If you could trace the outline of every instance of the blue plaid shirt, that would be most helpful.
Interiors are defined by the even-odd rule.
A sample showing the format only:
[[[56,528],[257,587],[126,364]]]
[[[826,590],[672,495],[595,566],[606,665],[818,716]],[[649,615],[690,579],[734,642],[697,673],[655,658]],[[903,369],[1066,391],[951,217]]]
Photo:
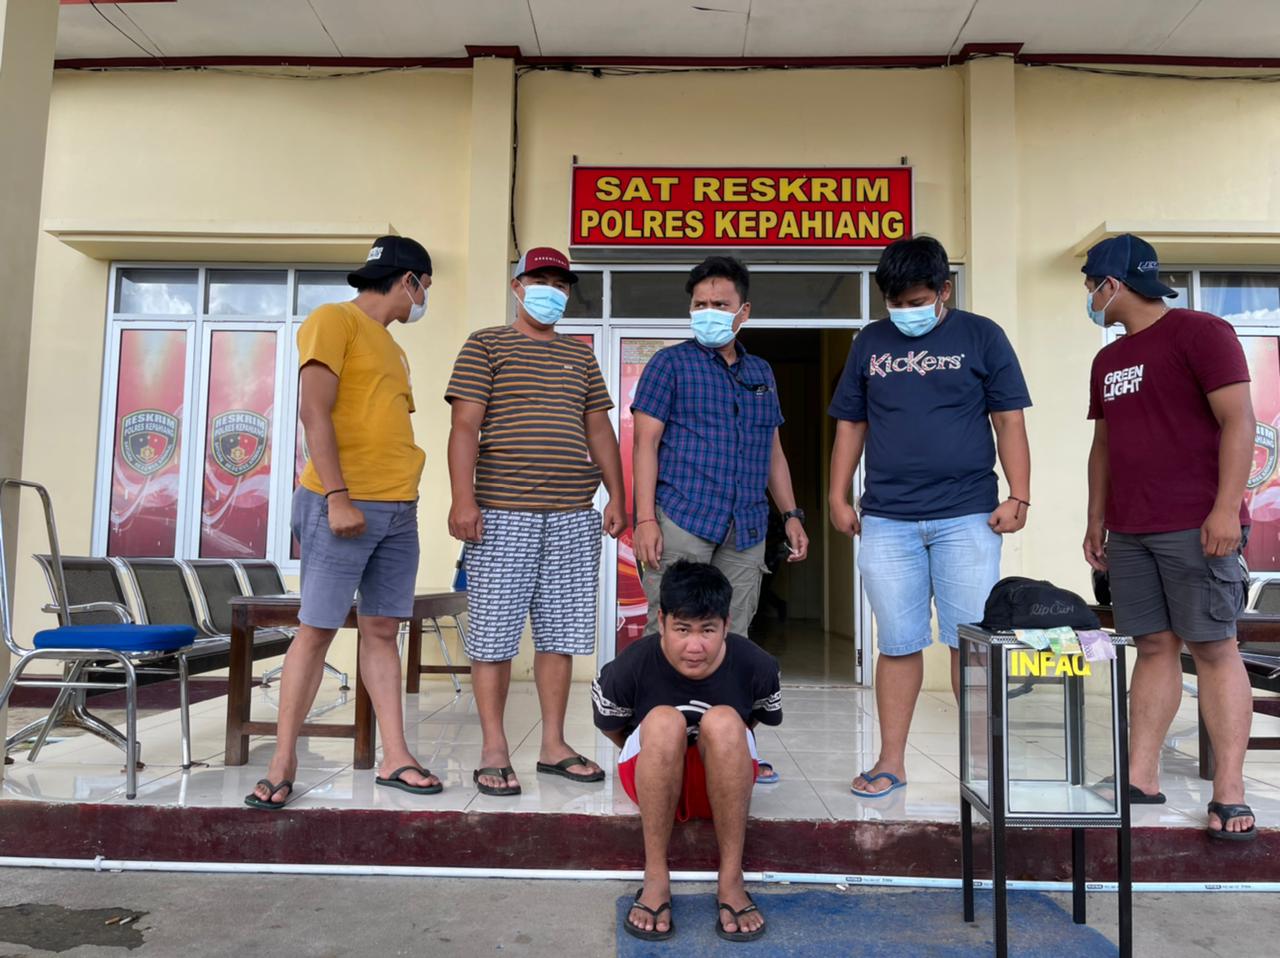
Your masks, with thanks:
[[[638,384],[632,406],[633,413],[643,413],[665,423],[658,455],[657,504],[678,527],[714,544],[723,542],[732,521],[738,550],[745,550],[765,539],[768,521],[767,489],[774,431],[783,421],[774,376],[768,362],[748,354],[740,343],[736,344],[738,359],[731,367],[718,352],[691,340],[659,351],[647,364]]]

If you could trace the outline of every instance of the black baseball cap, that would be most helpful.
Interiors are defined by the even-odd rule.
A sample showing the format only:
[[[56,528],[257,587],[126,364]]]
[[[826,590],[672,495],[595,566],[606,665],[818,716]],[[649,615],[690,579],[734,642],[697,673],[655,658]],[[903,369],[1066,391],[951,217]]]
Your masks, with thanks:
[[[1147,241],[1131,234],[1123,234],[1100,241],[1089,249],[1082,271],[1088,277],[1111,277],[1118,280],[1142,296],[1152,299],[1178,296],[1177,292],[1160,281],[1158,257],[1154,248]]]
[[[381,279],[400,271],[409,271],[415,274],[432,274],[431,259],[426,249],[419,243],[408,237],[390,235],[381,237],[374,241],[363,266],[349,273],[347,278],[350,285],[355,286],[357,277],[367,280]]]

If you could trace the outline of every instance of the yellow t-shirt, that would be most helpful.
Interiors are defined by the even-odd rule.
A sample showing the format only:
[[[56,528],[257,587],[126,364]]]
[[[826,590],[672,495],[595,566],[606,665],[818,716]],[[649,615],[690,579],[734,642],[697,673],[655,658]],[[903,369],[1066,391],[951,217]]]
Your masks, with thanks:
[[[415,501],[426,454],[415,444],[410,414],[415,411],[407,357],[387,329],[350,302],[321,305],[309,315],[298,331],[299,367],[318,361],[339,377],[338,390],[332,413],[341,469],[352,500]],[[326,492],[313,465],[309,460],[299,480],[304,487],[319,494]]]

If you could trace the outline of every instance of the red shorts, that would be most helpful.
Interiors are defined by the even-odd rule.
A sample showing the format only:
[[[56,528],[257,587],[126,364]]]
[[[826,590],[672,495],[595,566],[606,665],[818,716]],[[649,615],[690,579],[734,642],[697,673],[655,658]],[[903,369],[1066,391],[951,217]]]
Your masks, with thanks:
[[[712,819],[712,814],[706,787],[705,769],[696,743],[690,743],[685,753],[685,766],[681,794],[676,804],[675,817],[676,822],[686,822],[692,819]],[[636,784],[636,765],[640,752],[640,732],[638,728],[627,740],[621,753],[618,768],[618,777],[626,794],[638,804]],[[759,764],[754,737],[747,729],[747,741],[752,760],[752,776],[754,780]]]

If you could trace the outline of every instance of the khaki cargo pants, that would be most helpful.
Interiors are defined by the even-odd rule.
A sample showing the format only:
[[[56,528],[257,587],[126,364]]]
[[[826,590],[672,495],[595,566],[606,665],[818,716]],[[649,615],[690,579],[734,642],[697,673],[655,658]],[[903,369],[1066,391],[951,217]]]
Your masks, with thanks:
[[[646,635],[658,632],[659,596],[662,576],[669,567],[682,560],[710,563],[723,571],[733,588],[730,621],[730,631],[745,637],[756,611],[761,587],[761,577],[767,570],[764,564],[765,542],[761,542],[744,551],[737,550],[734,544],[736,540],[734,525],[731,521],[724,543],[717,544],[689,533],[672,521],[662,510],[657,509],[657,518],[663,538],[663,551],[659,570],[644,569],[643,584],[649,607]]]

